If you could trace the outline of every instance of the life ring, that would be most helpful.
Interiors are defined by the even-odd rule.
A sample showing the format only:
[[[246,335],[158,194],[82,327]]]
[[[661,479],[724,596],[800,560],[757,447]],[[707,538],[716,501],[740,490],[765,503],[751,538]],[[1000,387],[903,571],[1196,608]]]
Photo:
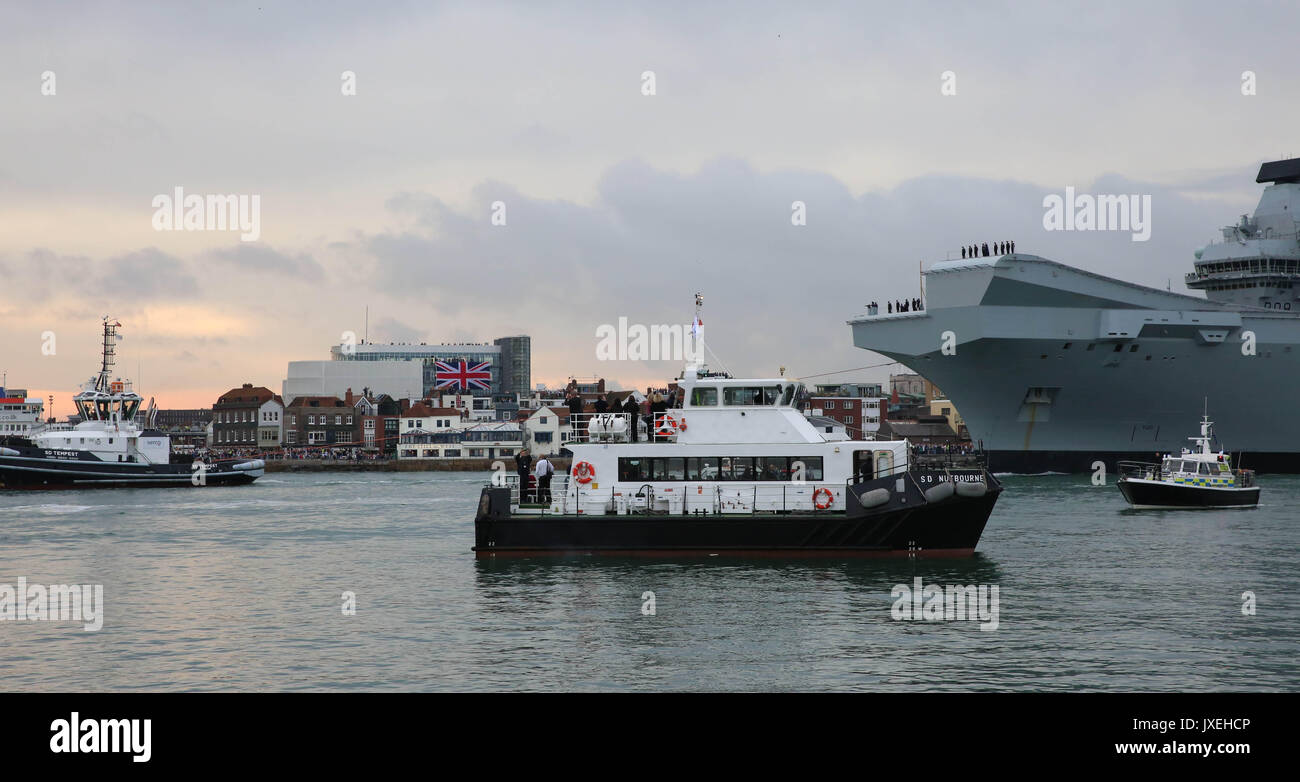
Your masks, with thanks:
[[[675,418],[667,414],[657,415],[655,436],[664,437],[668,437],[675,436],[681,428]]]
[[[586,484],[591,482],[595,476],[595,468],[591,463],[584,461],[576,463],[573,467],[573,474],[577,482],[581,484]]]
[[[829,509],[834,500],[834,496],[830,489],[823,487],[819,487],[814,491],[813,498],[813,504],[816,509],[823,510]],[[825,493],[825,502],[820,502],[817,498]]]

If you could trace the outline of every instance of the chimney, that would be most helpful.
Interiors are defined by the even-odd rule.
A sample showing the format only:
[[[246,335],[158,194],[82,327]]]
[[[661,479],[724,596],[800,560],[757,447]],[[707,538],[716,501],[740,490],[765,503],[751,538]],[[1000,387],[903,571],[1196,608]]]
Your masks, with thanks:
[[[354,396],[351,388],[349,387],[346,391],[345,398],[345,402],[347,406],[352,407],[354,404]]]
[[[250,389],[253,387],[251,383],[244,383],[242,386],[243,389]]]

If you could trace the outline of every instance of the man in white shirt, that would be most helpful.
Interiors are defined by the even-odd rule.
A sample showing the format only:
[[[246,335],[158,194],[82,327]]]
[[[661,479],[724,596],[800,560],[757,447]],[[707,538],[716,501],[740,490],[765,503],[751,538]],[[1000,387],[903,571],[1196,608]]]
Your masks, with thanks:
[[[545,505],[549,505],[552,500],[550,488],[551,479],[554,473],[554,467],[544,455],[537,460],[534,469],[534,474],[537,480],[538,502]]]

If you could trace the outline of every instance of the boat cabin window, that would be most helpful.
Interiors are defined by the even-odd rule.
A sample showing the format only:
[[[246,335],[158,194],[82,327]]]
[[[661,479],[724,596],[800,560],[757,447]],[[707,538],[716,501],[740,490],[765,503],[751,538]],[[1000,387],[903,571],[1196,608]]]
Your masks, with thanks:
[[[125,420],[132,420],[134,417],[141,403],[141,400],[136,399],[134,400],[124,400],[122,403],[122,418]]]
[[[777,404],[781,398],[782,386],[764,386],[748,387],[736,386],[724,388],[724,404],[728,406],[772,406]]]
[[[706,456],[702,457],[626,457],[618,459],[618,476],[620,481],[628,482],[643,481],[788,481],[802,470],[802,479],[808,481],[823,481],[823,459],[819,456],[785,457],[728,457]]]
[[[718,389],[715,387],[694,387],[692,391],[690,404],[694,407],[705,406],[717,406],[718,402]]]
[[[1198,470],[1199,474],[1204,475],[1209,475],[1213,472],[1217,472],[1217,470],[1212,471],[1211,466],[1209,463],[1202,462],[1198,464]]]

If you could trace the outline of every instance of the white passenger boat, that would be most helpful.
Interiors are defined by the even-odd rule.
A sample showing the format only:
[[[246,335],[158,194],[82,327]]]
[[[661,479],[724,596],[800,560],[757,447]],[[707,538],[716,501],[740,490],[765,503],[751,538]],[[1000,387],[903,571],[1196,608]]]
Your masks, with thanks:
[[[581,553],[604,554],[887,555],[961,556],[973,553],[1002,487],[982,465],[918,464],[907,441],[856,441],[830,435],[813,426],[798,406],[803,384],[791,378],[738,379],[687,368],[678,380],[680,406],[654,415],[646,438],[633,438],[634,416],[617,413],[590,416],[584,442],[572,444],[573,465],[548,498],[523,497],[514,481],[483,488],[477,516],[475,550],[479,556]]]

